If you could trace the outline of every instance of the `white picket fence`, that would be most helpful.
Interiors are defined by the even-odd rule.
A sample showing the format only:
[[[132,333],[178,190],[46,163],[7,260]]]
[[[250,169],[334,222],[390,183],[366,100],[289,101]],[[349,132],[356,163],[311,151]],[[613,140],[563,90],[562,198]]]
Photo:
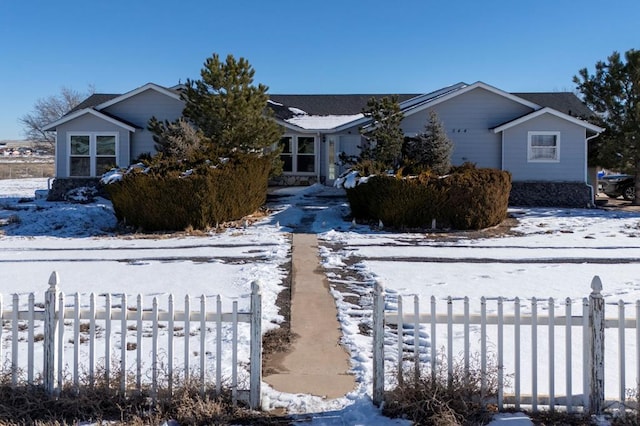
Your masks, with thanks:
[[[239,399],[247,401],[252,408],[260,407],[262,373],[261,290],[257,283],[252,283],[250,312],[238,312],[238,305],[234,300],[231,312],[223,312],[220,295],[216,297],[215,309],[207,308],[205,296],[200,297],[199,307],[192,308],[190,295],[185,297],[183,310],[176,310],[173,296],[169,296],[166,309],[160,307],[155,296],[151,307],[144,307],[142,294],[137,296],[135,308],[129,306],[126,295],[104,294],[104,307],[97,307],[95,293],[89,296],[89,308],[82,305],[79,294],[72,295],[73,303],[68,303],[69,297],[59,290],[59,275],[53,271],[42,304],[36,304],[34,294],[28,295],[28,308],[20,311],[21,301],[17,294],[13,295],[11,309],[3,310],[2,293],[0,298],[0,372],[10,369],[12,385],[17,385],[21,379],[21,370],[26,370],[27,384],[42,384],[49,393],[56,394],[70,380],[77,389],[80,385],[81,376],[80,365],[86,366],[91,385],[98,374],[110,386],[113,357],[117,359],[120,392],[139,391],[145,386],[155,398],[158,393],[160,379],[170,394],[173,390],[175,381],[197,380],[203,394],[209,388],[207,383],[215,373],[215,391],[221,393],[223,381],[223,350],[231,351],[231,378],[224,377],[229,383],[234,403]],[[238,364],[238,326],[242,323],[250,323],[250,348],[249,383],[239,383]],[[232,343],[223,344],[223,326],[231,327]],[[194,351],[199,351],[199,368],[191,368],[190,359]],[[36,367],[36,346],[42,350],[42,371]],[[215,343],[213,348],[207,346],[208,327],[215,335]],[[25,360],[20,359],[20,345],[26,345],[27,361],[24,369]],[[200,338],[196,348],[191,346],[190,338],[196,332]],[[65,360],[65,347],[72,346],[72,360]],[[151,340],[151,347],[143,349],[143,333]],[[159,342],[159,331],[166,329],[166,342]],[[128,353],[135,350],[133,365],[127,363]],[[119,335],[119,355],[111,335]],[[34,331],[39,324],[43,325],[43,333],[35,335]],[[104,341],[104,353],[98,354],[98,348]],[[2,335],[6,326],[10,331],[10,337]],[[207,354],[211,354],[216,362],[207,362]],[[95,358],[104,356],[102,363],[97,363]],[[181,337],[176,335],[175,330],[182,330]],[[135,344],[126,340],[135,336]],[[7,351],[11,349],[10,356],[3,358]],[[182,360],[177,350],[181,345]],[[70,363],[73,371],[66,371]],[[102,335],[98,346],[98,334]],[[151,334],[147,331],[151,323]]]
[[[599,414],[609,406],[625,407],[630,404],[627,400],[627,385],[638,391],[640,374],[640,301],[635,302],[632,318],[626,318],[624,301],[618,303],[616,317],[606,318],[601,279],[596,276],[591,283],[592,291],[588,298],[581,299],[582,312],[572,312],[573,301],[568,298],[558,303],[564,312],[556,315],[555,299],[532,299],[528,302],[517,298],[507,303],[502,297],[481,299],[479,313],[470,314],[469,298],[446,298],[446,311],[439,308],[436,298],[431,296],[429,312],[423,312],[418,296],[413,296],[413,307],[406,310],[403,296],[387,295],[379,282],[374,290],[373,345],[374,374],[373,381],[373,401],[378,405],[383,402],[385,387],[403,383],[403,373],[430,374],[435,378],[440,369],[446,369],[446,378],[451,381],[456,370],[455,360],[460,358],[465,380],[469,377],[470,360],[474,353],[479,355],[482,396],[486,396],[489,374],[497,374],[497,397],[493,401],[501,411],[506,405],[519,409],[524,404],[534,411],[543,405],[551,411],[560,406],[570,412],[581,407],[582,411]],[[617,377],[607,377],[608,381],[617,380],[617,395],[605,395],[605,351],[608,357],[607,362],[617,362]],[[525,373],[531,384],[530,394],[524,395],[522,382]],[[635,381],[625,379],[634,372],[628,371],[627,358],[634,358],[631,370],[635,368]],[[420,343],[420,331],[428,333],[429,344]],[[396,377],[385,376],[385,359],[389,369],[397,373]],[[487,361],[494,355],[497,369],[492,370]],[[397,311],[385,312],[385,307],[397,304]],[[479,327],[479,341],[472,346],[471,336],[477,336]],[[513,380],[513,386],[505,386],[505,379]],[[461,339],[462,351],[454,351],[454,342],[459,348]],[[462,308],[453,309],[455,303],[463,303]],[[505,314],[505,307],[513,309],[513,313]],[[609,339],[605,350],[605,330]],[[437,337],[447,334],[442,343]],[[506,370],[505,364],[513,366],[511,371]],[[494,313],[487,315],[488,305]],[[531,312],[521,313],[523,307]],[[436,354],[441,347],[444,353]],[[634,334],[629,338],[627,330]],[[529,365],[523,365],[523,357]],[[544,387],[547,393],[538,391]]]

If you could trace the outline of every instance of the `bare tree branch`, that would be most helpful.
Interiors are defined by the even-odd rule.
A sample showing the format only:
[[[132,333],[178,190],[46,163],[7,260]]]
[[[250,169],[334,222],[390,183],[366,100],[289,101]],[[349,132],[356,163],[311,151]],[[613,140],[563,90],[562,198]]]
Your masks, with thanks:
[[[35,104],[32,111],[22,116],[18,120],[23,128],[23,133],[26,138],[36,143],[36,145],[44,149],[53,150],[55,143],[55,132],[46,132],[43,130],[45,126],[59,119],[79,104],[87,97],[95,92],[95,88],[90,84],[85,94],[66,87],[62,87],[59,94],[38,99]]]

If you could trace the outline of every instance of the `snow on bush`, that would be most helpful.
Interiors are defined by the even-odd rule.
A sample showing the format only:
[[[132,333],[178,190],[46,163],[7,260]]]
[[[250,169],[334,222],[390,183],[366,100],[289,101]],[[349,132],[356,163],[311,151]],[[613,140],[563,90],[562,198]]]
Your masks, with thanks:
[[[344,174],[339,177],[334,183],[334,187],[346,189],[355,188],[357,185],[366,183],[371,176],[365,176],[367,177],[360,176],[360,172],[356,170],[350,170]]]
[[[142,163],[138,163],[131,165],[126,169],[118,168],[114,168],[108,171],[102,175],[100,182],[105,185],[121,181],[124,175],[130,173],[135,170],[139,170],[143,173],[148,173],[149,168]]]

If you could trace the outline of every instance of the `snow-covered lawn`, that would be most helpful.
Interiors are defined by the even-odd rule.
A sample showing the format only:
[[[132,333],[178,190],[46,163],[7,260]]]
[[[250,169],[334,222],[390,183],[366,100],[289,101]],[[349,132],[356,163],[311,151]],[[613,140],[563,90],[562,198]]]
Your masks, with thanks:
[[[569,296],[577,303],[590,292],[589,284],[594,275],[600,275],[604,285],[603,293],[608,305],[621,299],[630,302],[640,298],[640,215],[636,213],[610,212],[600,210],[518,209],[511,212],[518,219],[517,234],[491,238],[440,239],[437,235],[387,233],[345,221],[349,208],[343,201],[311,202],[308,195],[324,190],[317,186],[294,191],[274,204],[272,215],[245,229],[229,229],[221,233],[195,237],[183,236],[144,238],[112,235],[115,220],[110,202],[104,200],[86,205],[27,200],[36,188],[46,188],[46,179],[0,181],[0,224],[0,266],[0,291],[4,296],[5,309],[10,305],[10,294],[36,292],[36,301],[47,288],[47,280],[53,269],[60,273],[62,290],[68,294],[79,292],[83,295],[103,292],[154,295],[163,299],[172,292],[178,300],[186,294],[212,296],[220,294],[227,306],[235,299],[246,309],[251,282],[259,278],[265,290],[264,321],[268,330],[281,320],[274,305],[290,257],[289,230],[304,218],[310,230],[318,233],[321,240],[321,258],[334,288],[346,344],[352,356],[352,365],[360,386],[344,398],[328,401],[306,395],[283,394],[271,389],[265,391],[271,407],[284,407],[294,412],[316,413],[318,425],[339,415],[346,424],[397,424],[401,422],[380,417],[371,404],[371,338],[360,333],[359,323],[366,319],[366,307],[355,307],[350,296],[367,297],[373,280],[380,280],[391,293],[427,297],[468,296],[472,304],[482,296],[528,299],[532,297],[562,301]],[[616,363],[607,361],[607,368],[616,369]]]
[[[640,215],[630,213],[610,213],[594,210],[554,210],[534,209],[515,212],[519,217],[519,225],[515,230],[522,235],[488,239],[441,241],[437,236],[420,235],[365,233],[357,229],[350,232],[325,232],[322,238],[334,248],[324,250],[325,267],[334,273],[334,282],[345,282],[344,269],[358,272],[360,278],[353,282],[361,288],[363,283],[381,282],[391,296],[410,296],[406,302],[412,310],[413,295],[419,295],[422,312],[429,312],[429,297],[436,296],[440,313],[446,313],[446,297],[454,297],[454,313],[462,313],[463,304],[458,300],[466,296],[470,299],[471,313],[480,313],[480,297],[488,297],[488,314],[495,313],[497,296],[503,297],[505,314],[513,313],[515,297],[521,298],[521,311],[523,315],[531,312],[530,298],[538,299],[538,315],[547,315],[549,297],[554,299],[555,315],[564,315],[566,297],[572,298],[572,314],[581,315],[582,299],[590,294],[592,278],[597,274],[603,280],[607,317],[616,317],[615,306],[622,298],[627,304],[640,298]],[[617,376],[618,366],[616,330],[607,330],[607,356],[606,393],[609,398],[618,397]],[[529,328],[522,328],[522,393],[531,394],[531,337]],[[564,369],[564,330],[559,327],[556,331],[556,378],[555,389],[558,394],[565,392]],[[546,347],[548,340],[546,327],[540,327],[538,335],[538,377],[548,377]],[[513,329],[506,327],[505,367],[507,372],[514,372]],[[582,394],[581,362],[573,362],[573,393]],[[635,331],[629,330],[626,336],[627,361],[635,358]],[[461,353],[463,340],[462,326],[455,326],[454,356]],[[581,337],[579,329],[573,329],[574,354],[580,361]],[[436,351],[446,346],[446,326],[438,328]],[[626,368],[626,387],[633,387],[636,382],[636,368]],[[490,351],[494,353],[497,342],[495,327],[489,327]],[[471,343],[479,342],[479,326],[472,328]],[[537,387],[540,394],[548,394],[547,381]],[[344,320],[357,327],[357,315]],[[629,306],[626,316],[635,317],[635,310]],[[479,351],[479,345],[475,343],[475,351]],[[395,308],[388,301],[388,308]]]

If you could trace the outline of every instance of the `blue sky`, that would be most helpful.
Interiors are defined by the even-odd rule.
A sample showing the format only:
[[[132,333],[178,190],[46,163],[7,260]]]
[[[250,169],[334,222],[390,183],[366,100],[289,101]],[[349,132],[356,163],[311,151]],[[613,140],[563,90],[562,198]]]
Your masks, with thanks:
[[[639,0],[580,0],[539,0],[535,1],[501,0],[403,0],[391,1],[321,0],[235,0],[231,1],[59,0],[0,0],[0,140],[23,138],[17,118],[31,111],[36,99],[59,93],[62,85],[83,92],[92,84],[99,93],[123,93],[151,81],[168,87],[188,78],[198,78],[202,63],[213,53],[246,57],[256,70],[255,81],[269,86],[271,93],[425,93],[459,81],[471,83],[480,80],[507,91],[574,91],[573,77],[583,66],[593,70],[594,64],[614,52],[640,48]]]

